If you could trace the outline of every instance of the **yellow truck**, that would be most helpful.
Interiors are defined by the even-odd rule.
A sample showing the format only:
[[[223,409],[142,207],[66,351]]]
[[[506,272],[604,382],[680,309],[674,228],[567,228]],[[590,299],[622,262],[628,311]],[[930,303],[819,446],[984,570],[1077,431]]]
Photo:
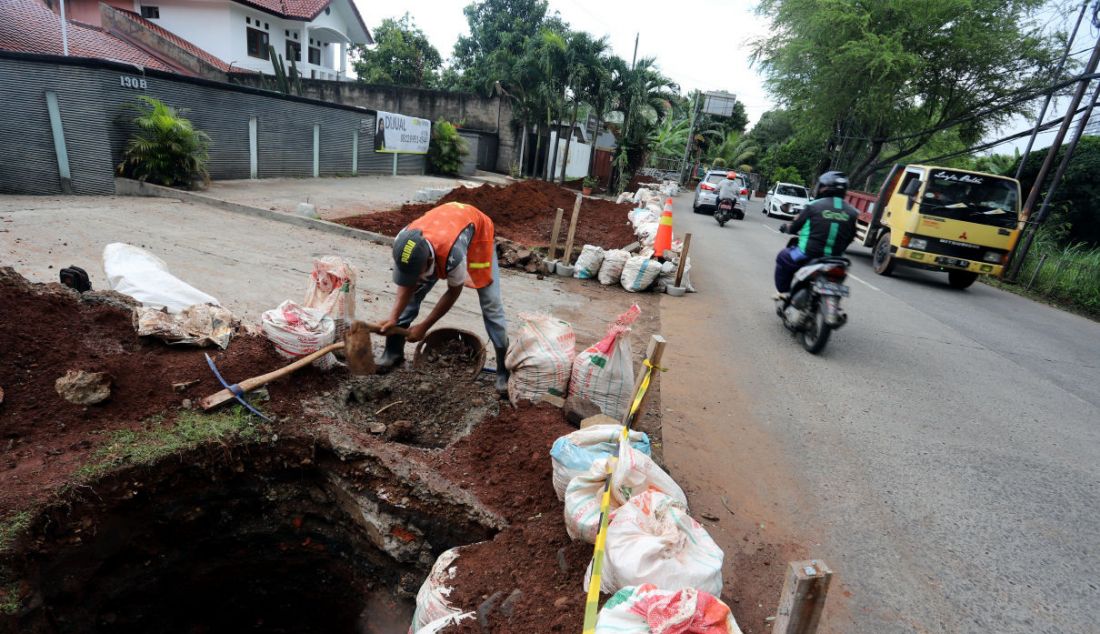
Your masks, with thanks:
[[[860,210],[857,238],[873,250],[873,268],[879,275],[890,275],[899,264],[947,273],[950,286],[960,289],[968,288],[981,274],[1001,276],[1019,236],[1020,226],[1020,185],[1015,179],[983,173],[926,165],[895,165],[877,196],[863,192],[849,191],[847,201]]]

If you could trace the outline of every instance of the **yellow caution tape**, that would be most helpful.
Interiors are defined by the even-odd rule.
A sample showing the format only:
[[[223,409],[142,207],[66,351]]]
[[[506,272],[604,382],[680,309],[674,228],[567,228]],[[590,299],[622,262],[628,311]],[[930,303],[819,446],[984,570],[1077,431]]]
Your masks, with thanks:
[[[606,480],[600,506],[600,525],[595,544],[590,582],[587,592],[585,615],[582,634],[594,634],[599,610],[599,598],[606,543],[606,534],[609,521],[609,511],[611,495],[611,476],[618,459],[618,446],[606,465]],[[654,370],[665,371],[664,367],[654,366],[647,357],[643,362],[645,368],[642,380],[632,402],[625,422],[622,426],[621,438],[624,442],[629,440],[629,424],[640,407],[645,394],[648,390]]]

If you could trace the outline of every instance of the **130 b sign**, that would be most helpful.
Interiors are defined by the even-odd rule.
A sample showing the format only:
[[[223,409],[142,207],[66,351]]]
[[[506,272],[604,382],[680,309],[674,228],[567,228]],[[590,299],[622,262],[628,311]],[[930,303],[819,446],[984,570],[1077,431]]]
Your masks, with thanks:
[[[120,85],[124,87],[135,89],[141,89],[143,90],[147,88],[147,84],[146,80],[147,79],[129,76],[120,76]]]

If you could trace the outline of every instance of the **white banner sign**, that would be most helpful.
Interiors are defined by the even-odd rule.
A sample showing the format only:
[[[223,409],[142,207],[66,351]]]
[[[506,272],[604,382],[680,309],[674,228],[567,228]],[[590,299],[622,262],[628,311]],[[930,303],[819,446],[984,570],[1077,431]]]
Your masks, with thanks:
[[[429,145],[431,130],[431,122],[425,119],[378,111],[376,120],[375,141],[375,151],[382,153],[394,153],[427,154]]]

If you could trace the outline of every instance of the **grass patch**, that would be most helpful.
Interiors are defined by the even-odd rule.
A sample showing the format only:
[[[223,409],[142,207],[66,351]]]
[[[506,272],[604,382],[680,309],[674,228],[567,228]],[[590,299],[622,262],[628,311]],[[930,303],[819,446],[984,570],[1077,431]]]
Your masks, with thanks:
[[[174,424],[164,422],[160,416],[151,419],[149,427],[139,430],[120,430],[112,433],[110,439],[94,453],[90,461],[79,468],[73,475],[77,481],[84,482],[95,479],[114,469],[124,465],[151,464],[167,456],[192,449],[209,442],[227,442],[233,440],[250,441],[257,440],[261,435],[252,423],[252,417],[242,408],[238,407],[224,412],[208,415],[187,411],[180,414]]]
[[[10,516],[0,521],[0,552],[6,551],[10,546],[18,535],[29,526],[32,516],[29,511],[21,511]]]
[[[1080,244],[1068,246],[1060,245],[1041,233],[1024,262],[1019,275],[1014,283],[993,279],[985,279],[991,285],[1093,319],[1100,318],[1100,249],[1089,249]]]
[[[0,615],[12,616],[18,613],[22,606],[20,599],[20,584],[17,582],[13,582],[4,586],[0,586]]]

